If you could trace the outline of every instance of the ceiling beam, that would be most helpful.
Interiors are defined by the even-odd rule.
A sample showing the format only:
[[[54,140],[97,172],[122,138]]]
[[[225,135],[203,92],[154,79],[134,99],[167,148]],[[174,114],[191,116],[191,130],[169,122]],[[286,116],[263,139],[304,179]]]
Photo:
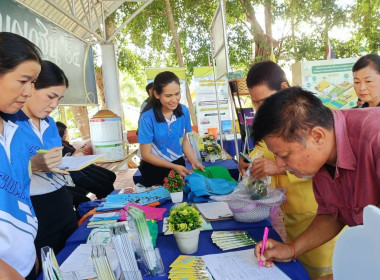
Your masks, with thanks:
[[[69,13],[53,0],[44,0],[48,3],[63,14],[68,17],[73,21],[91,34],[95,37],[102,43],[104,42],[104,38],[103,38],[94,30],[84,24],[74,16],[73,15]]]

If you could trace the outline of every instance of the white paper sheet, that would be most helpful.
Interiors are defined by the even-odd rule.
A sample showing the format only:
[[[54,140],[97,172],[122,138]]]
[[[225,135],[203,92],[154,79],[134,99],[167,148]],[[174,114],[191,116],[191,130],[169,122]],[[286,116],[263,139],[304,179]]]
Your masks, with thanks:
[[[85,279],[97,277],[94,266],[90,258],[91,254],[92,246],[91,244],[81,244],[76,248],[60,267],[62,272],[66,272],[77,271],[82,279]]]
[[[277,266],[271,268],[261,267],[260,269],[253,249],[239,251],[226,253],[214,254],[202,256],[202,258],[215,280],[249,280],[253,279],[258,280],[277,280],[290,279],[287,275],[280,270]]]

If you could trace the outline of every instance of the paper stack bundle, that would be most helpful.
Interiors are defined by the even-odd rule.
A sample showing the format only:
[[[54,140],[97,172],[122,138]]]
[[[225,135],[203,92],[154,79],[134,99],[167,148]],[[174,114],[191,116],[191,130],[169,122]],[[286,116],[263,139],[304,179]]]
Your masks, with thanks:
[[[102,245],[97,245],[92,247],[91,259],[94,265],[98,278],[98,279],[107,280],[116,280],[115,276],[107,259],[105,247]]]
[[[136,280],[141,280],[142,278],[141,272],[139,271],[137,263],[135,256],[135,252],[134,247],[132,243],[131,237],[128,231],[128,229],[124,223],[120,223],[112,226],[110,228],[111,237],[119,260],[123,275],[125,279]]]
[[[249,234],[245,231],[214,231],[211,236],[213,243],[215,243],[218,247],[224,251],[225,250],[229,250],[238,248],[243,247],[255,245],[257,242],[249,236]]]
[[[111,212],[109,213],[101,213],[95,214],[91,217],[89,221],[91,221],[87,224],[87,228],[92,228],[101,226],[107,224],[112,224],[117,222],[117,221],[120,217],[121,216],[119,212]]]
[[[164,269],[160,255],[158,250],[154,249],[151,237],[149,231],[144,212],[142,210],[135,207],[131,206],[128,212],[128,220],[134,246],[143,266],[147,273],[153,276],[164,275]],[[138,240],[140,242],[134,242]]]
[[[56,259],[54,252],[50,247],[46,246],[46,247],[41,248],[41,255],[42,267],[44,276],[43,279],[46,280],[58,280],[62,279],[62,274]]]
[[[171,270],[170,269],[168,279],[177,280],[181,279],[202,280],[213,279],[210,274],[206,267],[204,262],[201,257],[184,255],[180,255],[170,266]]]

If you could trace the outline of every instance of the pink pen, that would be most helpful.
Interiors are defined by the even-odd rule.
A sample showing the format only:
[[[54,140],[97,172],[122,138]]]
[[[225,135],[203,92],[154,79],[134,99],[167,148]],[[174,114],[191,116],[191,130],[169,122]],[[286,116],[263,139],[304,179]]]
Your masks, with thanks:
[[[269,228],[267,227],[265,227],[263,237],[262,245],[260,254],[263,255],[267,241],[269,230]],[[262,264],[263,261],[260,258],[259,264],[259,268],[261,268]]]

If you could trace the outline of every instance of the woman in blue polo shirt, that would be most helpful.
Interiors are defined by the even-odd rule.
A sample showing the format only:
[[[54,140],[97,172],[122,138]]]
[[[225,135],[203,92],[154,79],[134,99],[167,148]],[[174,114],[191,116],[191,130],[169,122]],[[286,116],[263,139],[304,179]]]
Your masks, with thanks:
[[[68,86],[68,80],[64,73],[58,66],[51,62],[46,60],[41,63],[41,72],[35,84],[35,89],[31,97],[27,100],[24,108],[17,113],[23,136],[28,139],[27,150],[31,158],[33,173],[31,179],[31,185],[30,192],[31,198],[39,224],[35,244],[39,260],[41,247],[47,246],[51,247],[57,254],[64,246],[67,238],[74,232],[77,227],[77,222],[76,215],[73,208],[72,197],[65,186],[66,182],[65,175],[58,170],[55,172],[34,172],[38,170],[38,163],[35,159],[38,150],[48,150],[51,152],[57,149],[61,150],[62,143],[54,120],[48,116],[58,105],[64,94]]]
[[[24,146],[25,139],[20,134],[20,130],[13,115],[23,107],[27,98],[31,96],[33,85],[39,74],[41,61],[39,49],[31,42],[16,34],[5,32],[0,32],[0,279],[12,279],[17,280],[35,274],[32,270],[35,263],[36,254],[33,242],[37,232],[37,222],[30,199],[29,193],[30,177],[28,170],[29,158]]]
[[[172,72],[166,71],[158,74],[155,78],[153,85],[153,95],[142,112],[139,122],[138,135],[138,141],[140,144],[140,150],[141,160],[139,168],[142,175],[142,184],[147,187],[157,184],[162,185],[164,179],[172,169],[176,171],[183,176],[192,173],[185,166],[185,161],[182,155],[183,153],[191,164],[193,169],[204,169],[203,165],[196,159],[194,153],[186,134],[192,131],[190,120],[189,111],[187,107],[179,103],[181,96],[179,78]]]

